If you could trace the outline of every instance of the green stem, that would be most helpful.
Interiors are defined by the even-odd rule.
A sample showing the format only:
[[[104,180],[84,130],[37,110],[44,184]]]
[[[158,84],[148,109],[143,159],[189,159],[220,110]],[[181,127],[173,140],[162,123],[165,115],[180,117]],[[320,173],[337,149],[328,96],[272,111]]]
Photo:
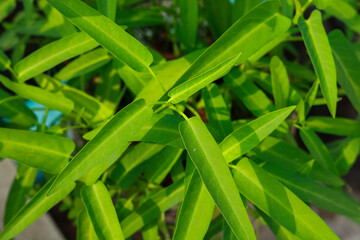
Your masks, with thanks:
[[[185,120],[189,120],[189,118],[181,111],[173,105],[169,105],[169,108],[173,110],[183,117]]]

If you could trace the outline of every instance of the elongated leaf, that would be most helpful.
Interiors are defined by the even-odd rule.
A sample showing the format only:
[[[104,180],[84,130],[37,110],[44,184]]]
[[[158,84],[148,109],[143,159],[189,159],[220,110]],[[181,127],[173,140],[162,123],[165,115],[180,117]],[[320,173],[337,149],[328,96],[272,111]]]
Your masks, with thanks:
[[[77,180],[103,161],[107,159],[117,159],[123,151],[121,147],[129,141],[145,123],[150,117],[153,111],[148,107],[146,106],[144,100],[138,100],[129,105],[124,108],[113,117],[90,142],[87,143],[68,165],[58,176],[48,194],[49,195],[53,194],[64,186],[69,184],[72,182]]]
[[[148,84],[152,77],[151,75],[146,72],[140,72],[142,73],[137,72],[128,66],[121,62],[117,60],[114,60],[114,67],[121,78],[129,89],[136,95]]]
[[[171,90],[168,95],[170,96],[169,102],[175,104],[180,102],[184,100],[192,95],[210,83],[220,78],[228,73],[238,58],[238,55],[229,58],[214,68],[202,73],[201,75],[192,78]]]
[[[197,170],[193,170],[189,180],[188,187],[186,190],[184,199],[181,205],[181,209],[179,210],[177,222],[173,238],[174,240],[187,239],[203,239],[206,233],[211,221],[215,205],[213,200],[211,196],[203,183]]]
[[[183,46],[183,47],[186,52],[193,49],[195,46],[197,38],[198,26],[198,13],[199,5],[198,0],[186,0],[184,1],[180,1],[178,2],[180,11],[180,21],[181,21],[178,26],[178,36],[180,41]]]
[[[92,224],[89,217],[88,213],[85,211],[84,211],[80,213],[77,219],[77,234],[76,239],[79,240],[98,240],[98,238],[95,232]]]
[[[0,23],[5,18],[15,9],[16,5],[16,0],[5,0],[0,2]]]
[[[263,212],[259,209],[257,209],[262,218],[277,238],[279,240],[299,240],[301,239],[297,237],[281,225],[279,224]]]
[[[257,119],[252,121],[236,130],[226,137],[220,144],[220,148],[227,162],[230,162],[251,150],[254,147],[275,130],[289,115],[296,107],[292,106],[275,111],[267,114]]]
[[[360,135],[360,122],[356,120],[341,118],[332,119],[328,117],[310,117],[306,122],[306,126],[314,130],[314,131],[324,133],[337,135],[344,136],[359,137]]]
[[[152,79],[141,92],[137,95],[136,99],[144,99],[149,104],[155,103],[165,94],[167,90],[174,86],[174,85],[184,72],[186,72],[190,66],[204,50],[200,49],[189,54],[181,58],[164,63],[153,67],[153,71],[154,71],[159,81]],[[162,84],[160,85],[159,80]],[[163,90],[162,85],[164,88]]]
[[[306,146],[316,161],[326,169],[337,175],[338,173],[335,166],[334,160],[332,159],[330,154],[328,150],[324,144],[321,140],[316,134],[313,130],[306,128],[301,128],[300,131],[300,136]]]
[[[83,55],[78,58],[74,60],[69,64],[60,70],[60,71],[54,76],[60,80],[68,80],[85,74],[95,70],[103,66],[110,61],[110,57],[107,53],[107,51],[101,48],[99,48]]]
[[[118,59],[137,71],[148,69],[153,60],[151,53],[147,50],[148,49],[126,32],[119,26],[109,19],[79,0],[74,0],[70,2],[65,2],[61,0],[48,0],[49,3],[57,9],[75,25],[92,37],[101,45],[110,52]]]
[[[150,158],[162,150],[165,147],[162,145],[146,143],[140,143],[129,150],[121,159],[116,167],[112,172],[110,176],[114,181],[116,181],[121,188],[124,189],[128,188],[141,174],[144,170],[146,166],[146,162],[150,160]]]
[[[53,173],[57,173],[64,169],[67,164],[71,154],[75,147],[75,144],[69,139],[41,133],[22,130],[0,128],[0,157],[9,158],[29,166],[40,169],[46,172]]]
[[[351,102],[358,112],[360,112],[360,85],[358,81],[360,78],[360,71],[358,67],[360,64],[360,59],[358,59],[349,41],[345,37],[340,30],[335,30],[329,34],[329,39],[334,57],[336,65],[337,78],[339,83],[345,91],[347,95]]]
[[[204,238],[206,240],[208,240],[213,239],[211,238],[222,230],[222,228],[224,220],[222,216],[220,215],[213,219],[209,227],[209,229],[207,233]]]
[[[108,158],[106,159],[87,172],[86,174],[82,176],[79,180],[80,181],[88,185],[94,184],[105,171],[119,159],[116,158]],[[119,156],[123,155],[125,151],[129,148],[131,142],[128,142],[120,147],[119,150]]]
[[[173,166],[179,159],[183,151],[183,149],[176,148],[174,147],[168,146],[162,150],[157,154],[151,157],[147,163],[147,165],[144,172],[144,176],[148,181],[153,183],[155,184],[159,184],[163,181],[170,171]]]
[[[307,21],[302,17],[300,17],[299,22],[299,27],[301,31],[308,53],[313,64],[316,74],[320,81],[320,85],[324,96],[326,100],[329,110],[333,117],[335,117],[336,111],[337,87],[336,82],[336,71],[334,59],[331,50],[329,42],[324,28],[322,24],[322,20],[321,13],[315,9]]]
[[[99,12],[100,12],[105,16],[112,20],[113,21],[115,21],[117,9],[117,0],[97,0],[97,4]]]
[[[197,169],[201,178],[222,214],[238,238],[243,239],[255,239],[255,235],[246,211],[231,175],[224,158],[218,146],[204,124],[200,119],[194,117],[181,123],[179,127],[182,138],[186,149]]]
[[[288,106],[289,99],[290,93],[290,84],[289,77],[288,77],[286,69],[279,57],[276,56],[271,59],[270,67],[271,73],[271,79],[273,95],[274,97],[275,107],[279,109]]]
[[[223,140],[227,135],[233,131],[233,129],[230,117],[230,113],[222,96],[218,87],[214,84],[211,84],[202,90],[202,95],[204,99],[206,112],[209,123],[211,125],[219,131],[221,139],[218,140]]]
[[[271,0],[263,2],[235,23],[213,44],[201,55],[191,67],[177,82],[178,85],[193,77],[201,75],[202,73],[214,68],[236,54],[241,54],[240,58],[237,60],[236,64],[242,63],[245,61],[261,47],[289,29],[290,24],[290,20],[277,12],[279,5],[278,1]]]
[[[303,124],[305,121],[305,119],[310,111],[310,110],[313,105],[315,101],[318,90],[319,85],[319,81],[318,80],[314,82],[314,83],[306,95],[304,100],[301,100],[298,104],[297,109],[299,122]]]
[[[234,1],[234,5],[232,8],[232,14],[233,22],[236,22],[239,18],[243,16],[250,11],[257,5],[262,2],[260,1],[262,0],[236,0]]]
[[[269,162],[287,169],[294,171],[300,171],[309,161],[313,161],[313,158],[305,152],[299,148],[293,145],[269,136],[261,143],[252,150],[250,156],[260,159],[266,162]],[[330,171],[324,168],[318,162],[314,162],[313,166],[310,171],[309,176],[313,179],[321,181],[330,185],[336,186],[338,187],[343,185],[344,183],[341,178],[334,174]]]
[[[158,231],[159,233],[158,220],[156,219],[154,220],[145,226],[142,230],[142,234],[143,240],[157,240],[159,236]]]
[[[4,71],[5,70],[9,68],[11,64],[11,62],[9,58],[0,50],[0,70]]]
[[[21,126],[28,127],[35,125],[37,122],[36,116],[34,114],[31,110],[27,108],[23,101],[13,96],[12,96],[6,92],[4,90],[0,89],[0,116],[6,118],[11,121],[10,122]]]
[[[184,193],[184,183],[183,178],[168,187],[151,196],[143,203],[133,212],[123,220],[119,223],[121,224],[125,238],[129,237],[148,223],[160,216],[162,212],[164,212],[174,206],[180,202]]]
[[[46,194],[49,189],[54,181],[54,178],[45,184],[34,196],[9,222],[4,228],[0,235],[0,240],[7,240],[11,239],[17,235],[49,210],[55,205],[69,194],[75,187],[75,183],[72,183],[65,187],[61,189],[56,193],[46,198]]]
[[[64,61],[74,57],[92,49],[98,46],[98,43],[85,33],[81,32],[67,36],[55,41],[48,44],[32,53],[28,56],[15,65],[14,69],[18,75],[17,76],[18,81],[22,82],[27,80],[35,76],[48,70]]]
[[[155,26],[164,24],[164,16],[161,11],[162,10],[155,7],[154,8],[147,6],[143,7],[129,8],[123,9],[119,9],[117,13],[116,22],[116,23],[128,26],[129,27],[136,27]]]
[[[357,159],[357,157],[360,153],[360,138],[358,137],[356,138],[347,138],[342,140],[336,141],[331,143],[330,153],[334,160],[335,160],[335,164],[340,175],[342,175],[346,174],[355,163]]]
[[[277,222],[284,226],[286,228],[292,233],[302,239],[339,239],[319,216],[314,212],[293,193],[274,178],[259,167],[256,164],[245,158],[245,159],[240,160],[236,167],[233,167],[234,178],[240,192],[250,201]]]
[[[36,102],[44,105],[50,108],[50,109],[54,109],[64,113],[70,113],[74,107],[74,103],[69,99],[63,96],[46,91],[40,88],[22,83],[17,83],[10,80],[5,77],[0,75],[0,82],[4,84],[6,88],[7,88],[24,98],[32,100]]]
[[[295,172],[291,172],[280,167],[270,164],[265,164],[263,167],[265,170],[273,175],[286,185],[293,192],[304,201],[307,202],[312,203],[324,209],[335,213],[344,215],[350,218],[355,218],[360,219],[360,204],[349,196],[344,193],[337,191],[316,182],[312,180],[308,177]]]
[[[163,144],[179,148],[184,148],[181,138],[179,133],[178,126],[183,119],[179,116],[167,114],[163,115],[164,114],[154,114],[152,117],[141,129],[132,139],[132,141],[141,141],[154,143]]]
[[[327,0],[325,1],[321,0],[323,1],[318,1],[318,2],[322,2],[322,5],[317,4],[317,8],[324,9],[326,13],[335,17],[347,24],[345,25],[358,33],[360,33],[360,16],[355,7],[351,6],[350,2],[345,0]]]
[[[127,89],[123,86],[119,86],[121,85],[121,80],[117,73],[115,69],[113,69],[113,64],[111,63],[107,64],[101,72],[99,77],[99,81],[97,82],[95,95],[98,100],[100,101],[111,110],[112,110],[114,113],[116,109],[124,94],[126,90]]]
[[[99,239],[113,239],[120,240],[124,239],[124,238],[117,215],[110,195],[105,185],[100,181],[96,182],[98,183],[88,186],[84,186],[81,190],[81,196],[95,231]]]
[[[47,75],[42,74],[35,78],[36,82],[43,88],[51,92],[58,93],[56,94],[62,95],[70,99],[74,104],[75,111],[79,112],[82,111],[82,116],[90,125],[94,125],[96,126],[104,121],[109,119],[112,115],[112,111],[106,107],[106,106],[90,95],[82,91],[70,86],[63,84]]]
[[[276,110],[274,106],[270,101],[263,91],[258,88],[246,75],[246,74],[237,69],[233,69],[229,74],[225,76],[225,82],[231,89],[235,94],[253,114],[258,117],[270,112]]]
[[[231,7],[230,1],[221,1],[221,2],[214,0],[205,0],[203,2],[205,13],[206,20],[208,21],[212,34],[215,39],[220,37],[231,25],[232,21],[231,16]]]
[[[26,201],[29,196],[30,190],[32,189],[37,173],[37,169],[20,164],[19,164],[17,169],[17,173],[9,191],[6,203],[4,219],[4,225],[6,225],[13,216],[15,216],[18,211],[25,205]]]

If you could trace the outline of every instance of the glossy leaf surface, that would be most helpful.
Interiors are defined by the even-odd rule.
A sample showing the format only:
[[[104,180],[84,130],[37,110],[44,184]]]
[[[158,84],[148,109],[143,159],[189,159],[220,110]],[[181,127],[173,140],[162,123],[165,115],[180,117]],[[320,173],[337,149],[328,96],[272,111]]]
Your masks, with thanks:
[[[200,176],[213,199],[226,220],[238,238],[249,239],[255,239],[255,235],[239,194],[236,189],[235,183],[227,166],[224,158],[218,146],[204,124],[200,119],[194,117],[181,123],[179,127],[182,139],[187,150],[198,171]]]

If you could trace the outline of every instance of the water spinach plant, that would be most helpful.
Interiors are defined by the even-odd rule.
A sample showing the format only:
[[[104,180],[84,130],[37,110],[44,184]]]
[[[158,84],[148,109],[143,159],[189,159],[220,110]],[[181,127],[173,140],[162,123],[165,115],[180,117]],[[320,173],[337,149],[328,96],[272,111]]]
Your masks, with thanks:
[[[355,162],[360,150],[360,123],[356,115],[360,112],[360,28],[359,3],[354,0],[186,0],[170,1],[118,0],[2,0],[0,4],[1,33],[0,38],[0,157],[17,161],[17,173],[7,198],[3,227],[0,234],[0,240],[12,239],[53,207],[60,206],[77,230],[77,240],[104,239],[108,240],[135,239],[153,240],[160,239],[212,239],[220,236],[224,239],[257,239],[259,224],[268,226],[278,239],[340,239],[337,235],[311,207],[315,206],[345,217],[360,225],[360,205],[349,193],[349,186],[343,179]],[[347,106],[355,114],[341,118],[341,106]],[[323,137],[332,135],[335,141],[324,141]],[[35,180],[40,173],[42,180]]]

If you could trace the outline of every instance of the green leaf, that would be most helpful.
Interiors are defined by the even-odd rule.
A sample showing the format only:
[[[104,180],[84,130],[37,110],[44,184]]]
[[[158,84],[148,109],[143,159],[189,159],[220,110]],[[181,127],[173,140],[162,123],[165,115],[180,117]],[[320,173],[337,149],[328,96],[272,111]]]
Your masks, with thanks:
[[[46,172],[53,173],[57,173],[63,170],[68,163],[68,161],[76,145],[69,139],[46,134],[42,133],[23,130],[0,128],[0,156],[4,158],[9,158],[29,166],[40,169]]]
[[[181,161],[180,157],[183,151],[183,149],[175,148],[176,147],[167,146],[167,147],[161,150],[160,152],[153,156],[147,161],[146,165],[147,165],[144,172],[144,176],[148,181],[157,185],[161,185],[160,184],[165,178],[168,174],[176,162],[177,161]]]
[[[248,78],[246,74],[237,69],[233,69],[230,73],[225,76],[225,83],[255,116],[259,117],[263,115],[272,111],[276,110],[274,106],[264,92],[260,89]]]
[[[10,60],[6,55],[5,53],[0,50],[0,70],[4,71],[8,69],[9,69],[10,65],[11,65],[11,61]]]
[[[250,122],[236,130],[226,137],[219,145],[223,155],[227,162],[230,162],[241,156],[249,151],[257,145],[264,139],[274,131],[290,114],[296,107],[292,106],[286,108],[280,109],[273,112],[269,113]]]
[[[157,219],[154,220],[142,228],[142,234],[143,240],[157,240],[159,236],[158,231],[159,233],[159,228]]]
[[[182,74],[188,70],[190,66],[197,58],[203,51],[203,49],[200,49],[189,54],[181,58],[157,65],[152,68],[156,75],[159,81],[152,79],[141,92],[137,95],[136,99],[144,99],[149,104],[156,103],[166,92],[168,90],[173,86],[182,75]],[[163,90],[162,85],[164,88]]]
[[[231,122],[230,113],[222,96],[220,90],[216,84],[211,84],[202,90],[202,96],[204,100],[206,113],[209,124],[219,131],[221,139],[218,140],[223,140],[227,135],[233,131],[232,123]]]
[[[70,2],[65,2],[61,0],[48,0],[49,3],[57,9],[75,25],[85,32],[121,61],[137,71],[147,70],[154,59],[148,49],[139,42],[133,37],[127,33],[119,26],[109,19],[79,0],[74,0]]]
[[[147,224],[161,215],[161,213],[166,211],[180,202],[184,193],[184,183],[183,179],[182,179],[163,189],[157,193],[151,196],[134,211],[123,220],[122,219],[121,224],[125,238],[127,238],[131,236],[137,231]]]
[[[1,89],[0,90],[0,116],[3,117],[7,118],[12,123],[16,124],[20,126],[29,127],[37,124],[37,119],[33,112],[29,109],[26,106],[22,100],[14,96],[12,96],[8,93]]]
[[[88,185],[94,184],[104,172],[114,164],[118,159],[116,158],[108,158],[106,159],[87,172],[86,174],[82,176],[79,180],[80,181]],[[123,155],[124,153],[129,147],[131,143],[132,142],[128,142],[120,147],[118,153],[119,156]]]
[[[4,225],[6,225],[13,216],[15,216],[19,209],[26,204],[26,201],[33,186],[37,173],[37,169],[20,164],[19,164],[17,168],[17,173],[9,191],[6,202],[4,218]]]
[[[334,160],[332,159],[330,154],[324,143],[321,140],[316,134],[313,130],[310,129],[305,127],[300,129],[300,136],[303,141],[305,145],[312,155],[316,161],[326,169],[330,171],[334,174],[337,175],[338,173],[335,166]]]
[[[228,73],[239,57],[239,55],[231,57],[213,68],[207,71],[205,71],[199,75],[190,79],[171,90],[168,94],[170,98],[169,101],[174,104],[178,103],[186,99],[192,95],[212,82],[220,78]]]
[[[71,112],[74,107],[74,103],[69,99],[63,96],[46,91],[40,88],[34,86],[21,83],[14,82],[5,77],[0,74],[0,82],[7,88],[14,92],[18,95],[26,99],[29,99],[46,106],[51,109],[57,110],[66,114]]]
[[[43,88],[44,88],[48,91],[56,93],[58,95],[62,95],[73,101],[75,110],[78,113],[82,111],[82,116],[90,125],[94,125],[96,126],[104,121],[109,119],[112,115],[114,113],[103,104],[93,97],[85,92],[77,89],[68,85],[66,85],[47,75],[42,74],[35,78],[36,82]]]
[[[123,151],[121,147],[129,141],[145,123],[151,116],[152,112],[151,108],[147,107],[142,99],[130,104],[117,113],[101,130],[91,141],[86,144],[67,166],[57,177],[53,185],[48,194],[49,196],[68,184],[77,180],[103,161],[110,159],[117,159]]]
[[[301,239],[297,237],[281,225],[279,224],[263,212],[259,209],[257,209],[258,212],[267,225],[277,238],[279,240],[299,240]]]
[[[291,19],[293,17],[295,6],[293,5],[295,5],[293,0],[282,0],[282,4],[281,5],[282,9],[282,13],[287,17]]]
[[[6,240],[11,239],[17,235],[49,210],[68,195],[75,187],[75,183],[72,183],[61,189],[56,193],[51,196],[47,197],[46,194],[54,181],[54,178],[45,184],[33,197],[8,223],[0,234],[0,240]]]
[[[198,19],[199,5],[198,0],[186,0],[184,1],[180,1],[178,2],[180,13],[179,17],[180,19],[180,23],[179,23],[177,31],[178,37],[182,45],[183,45],[184,51],[188,52],[190,50],[194,49],[196,44],[198,29]]]
[[[96,182],[98,183],[88,186],[84,186],[81,190],[81,197],[84,203],[87,212],[89,216],[95,231],[99,239],[120,240],[124,239],[124,237],[120,225],[111,197],[105,185],[100,181]]]
[[[48,70],[65,61],[97,47],[99,44],[85,33],[81,32],[79,33],[75,33],[52,42],[35,51],[15,65],[14,69],[17,74],[18,81],[23,82],[35,76]]]
[[[140,72],[142,73],[137,72],[128,66],[121,62],[117,60],[114,60],[114,67],[119,75],[126,85],[135,95],[139,94],[144,87],[148,84],[152,77],[151,75],[146,72]]]
[[[144,143],[140,143],[130,149],[121,159],[117,165],[111,173],[110,177],[118,184],[120,188],[125,189],[129,187],[141,174],[145,169],[147,161],[156,154],[160,152],[165,146],[156,144]]]
[[[204,14],[211,30],[212,34],[215,39],[220,37],[231,25],[232,21],[231,16],[231,7],[230,1],[225,1],[219,2],[215,0],[205,0],[203,1],[204,9]]]
[[[183,76],[177,81],[177,85],[182,83],[209,70],[214,68],[236,54],[241,54],[240,58],[237,60],[236,64],[243,63],[261,47],[286,31],[287,31],[291,24],[289,19],[279,14],[277,11],[279,7],[279,2],[275,0],[270,0],[262,3],[236,22],[214,43],[203,53]],[[217,11],[219,7],[216,5]]]
[[[343,118],[339,118],[333,119],[329,117],[310,117],[306,122],[307,127],[312,129],[317,132],[329,134],[339,135],[341,136],[360,137],[360,121],[356,120],[349,119]]]
[[[293,145],[280,140],[269,136],[261,143],[252,150],[249,154],[252,158],[260,159],[266,162],[269,162],[287,169],[297,172],[302,170],[304,166],[310,161],[313,161],[313,158],[305,152],[299,148]],[[330,171],[322,167],[318,162],[314,162],[314,164],[308,176],[313,179],[321,181],[327,184],[339,187],[343,185],[344,183],[341,178],[334,174]]]
[[[152,118],[148,121],[132,139],[132,141],[139,141],[155,143],[167,145],[179,148],[184,148],[179,132],[178,128],[179,124],[183,121],[183,118],[179,116],[167,114],[153,114]]]
[[[92,224],[89,217],[88,213],[86,211],[82,211],[77,218],[77,234],[76,239],[79,240],[98,240],[98,237],[97,237]]]
[[[153,8],[148,6],[146,7],[139,7],[133,8],[119,9],[117,12],[116,23],[130,27],[141,27],[154,26],[163,25],[165,21],[164,20],[164,16],[160,10],[156,7]]]
[[[60,80],[68,80],[73,78],[78,77],[93,71],[103,66],[110,61],[110,57],[105,49],[99,48],[85,54],[81,56],[74,60],[63,68],[57,73],[55,74],[55,78],[59,79]]]
[[[121,80],[117,73],[115,69],[113,69],[113,64],[109,64],[108,63],[100,73],[99,80],[96,86],[96,90],[95,94],[96,98],[100,101],[111,110],[115,112],[118,105],[125,93],[126,89],[124,86],[121,86]]]
[[[99,12],[103,14],[105,16],[109,18],[110,20],[115,21],[117,9],[117,0],[96,0]]]
[[[316,80],[306,95],[304,100],[302,100],[299,102],[296,110],[298,114],[298,118],[300,123],[303,124],[305,121],[305,119],[310,111],[310,110],[314,103],[316,98],[319,86],[319,82],[320,81]]]
[[[259,4],[261,3],[261,0],[236,0],[234,1],[234,5],[232,8],[232,16],[233,22],[236,22],[238,19],[246,14]]]
[[[337,18],[345,23],[347,27],[358,33],[360,33],[360,16],[356,8],[352,6],[349,2],[350,1],[342,0],[327,0],[325,5],[318,5],[317,4],[318,8],[324,9],[324,11],[328,14]]]
[[[250,201],[277,222],[286,228],[292,233],[302,239],[322,239],[326,240],[335,239],[339,239],[319,216],[313,211],[293,193],[265,171],[249,160],[244,157],[237,165],[233,167],[233,172],[235,181],[240,192]]]
[[[299,27],[301,31],[303,39],[317,76],[319,78],[320,82],[321,89],[328,106],[329,110],[334,118],[336,114],[337,90],[336,71],[334,59],[331,50],[330,46],[322,21],[321,13],[315,9],[307,21],[302,17],[300,17],[299,22]]]
[[[15,9],[16,5],[16,0],[4,0],[0,2],[0,23],[4,19]]]
[[[360,153],[360,139],[359,137],[357,138],[348,138],[341,140],[332,142],[331,145],[335,147],[331,148],[330,149],[330,153],[334,160],[335,158],[335,164],[340,175],[345,175],[355,163],[357,159],[357,157]]]
[[[256,239],[255,234],[239,194],[236,189],[234,181],[228,168],[225,160],[217,144],[209,132],[204,124],[200,119],[194,117],[181,123],[179,127],[181,136],[183,140],[186,149],[198,171],[200,176],[218,208],[226,220],[236,236],[240,239]]]
[[[187,239],[204,239],[204,237],[210,224],[213,215],[213,211],[215,206],[214,202],[206,187],[202,181],[198,172],[194,169],[190,174],[188,183],[186,188],[185,195],[183,200],[179,211],[174,234],[173,238],[174,240]]]
[[[270,164],[265,164],[262,168],[274,176],[283,183],[300,198],[304,201],[310,203],[314,204],[326,210],[339,214],[347,216],[351,219],[352,218],[357,218],[359,223],[360,217],[360,204],[355,200],[348,195],[344,193],[325,186],[316,182],[308,177],[298,173],[292,172],[277,166]]]
[[[282,108],[288,106],[289,99],[290,95],[290,83],[288,75],[285,67],[279,57],[275,56],[271,59],[270,65],[272,89],[274,98],[275,106],[277,109]]]
[[[360,78],[360,71],[358,67],[360,65],[360,61],[357,57],[350,43],[342,33],[340,30],[333,30],[329,35],[329,39],[336,65],[337,78],[339,83],[346,93],[349,99],[357,111],[360,112],[360,85],[358,81]]]

